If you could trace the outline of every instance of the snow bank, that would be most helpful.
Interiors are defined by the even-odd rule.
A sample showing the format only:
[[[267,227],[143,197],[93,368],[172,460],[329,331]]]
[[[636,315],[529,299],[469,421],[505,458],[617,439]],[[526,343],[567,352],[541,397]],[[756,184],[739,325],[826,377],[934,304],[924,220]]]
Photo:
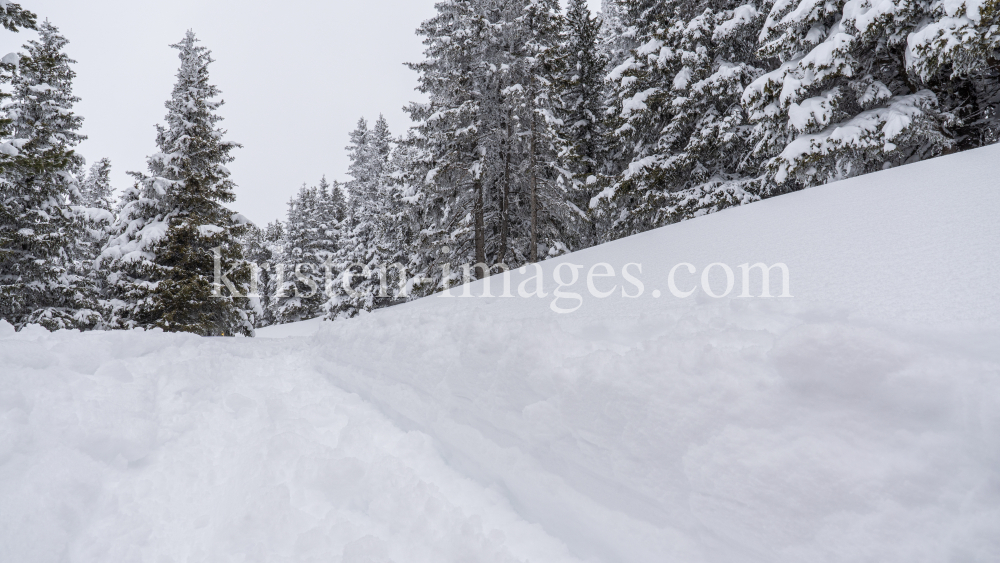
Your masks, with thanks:
[[[343,322],[274,328],[274,339],[210,339],[142,332],[92,334],[0,331],[0,560],[38,563],[102,561],[567,562],[992,562],[1000,558],[1000,295],[997,291],[1000,195],[994,185],[998,146],[886,171],[726,211],[546,262],[547,279],[558,262],[643,264],[641,298],[588,299],[574,315],[556,315],[547,298],[432,298]],[[697,265],[784,262],[791,272],[791,299],[675,298],[667,291],[667,273],[681,261]]]
[[[478,485],[445,464],[428,435],[399,429],[367,401],[330,385],[310,367],[302,344],[287,349],[248,339],[204,339],[158,333],[54,334],[28,330],[0,340],[0,363],[3,367],[0,406],[0,561],[35,563],[65,561],[211,561],[319,562],[574,561],[562,544],[519,516],[502,495]]]

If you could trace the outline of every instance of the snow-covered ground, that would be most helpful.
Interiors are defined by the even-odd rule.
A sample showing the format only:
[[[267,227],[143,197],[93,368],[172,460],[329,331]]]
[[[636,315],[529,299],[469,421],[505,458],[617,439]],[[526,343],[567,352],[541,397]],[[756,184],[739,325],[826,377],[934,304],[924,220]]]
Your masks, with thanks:
[[[431,298],[344,322],[308,324],[264,330],[269,339],[209,339],[152,332],[56,333],[0,325],[0,562],[82,562],[609,562],[994,562],[1000,559],[1000,194],[1000,147],[989,147],[801,192],[654,231],[545,263],[548,298]],[[637,291],[620,273],[625,263],[642,263],[642,297],[586,298],[578,312],[554,314],[552,270],[564,260],[586,266],[572,291],[587,295],[586,272],[595,263],[608,262],[618,275],[594,283]],[[693,289],[704,266],[724,262],[736,271],[734,296],[715,300],[701,291],[681,300],[668,291],[668,272],[682,261],[696,265],[696,276],[679,269],[676,286]],[[740,263],[787,263],[793,298],[741,298]],[[714,288],[726,286],[721,267],[714,268]]]

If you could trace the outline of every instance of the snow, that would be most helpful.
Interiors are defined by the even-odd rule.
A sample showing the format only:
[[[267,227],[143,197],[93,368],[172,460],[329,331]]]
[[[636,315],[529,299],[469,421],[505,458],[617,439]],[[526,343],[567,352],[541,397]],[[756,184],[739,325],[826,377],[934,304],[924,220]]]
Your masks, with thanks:
[[[834,125],[819,133],[800,136],[788,144],[777,159],[780,164],[774,178],[777,183],[784,183],[797,163],[807,161],[812,154],[824,155],[828,154],[837,147],[849,146],[861,148],[866,147],[882,148],[886,152],[892,151],[896,146],[893,142],[910,126],[914,118],[922,112],[924,107],[933,106],[935,99],[934,94],[928,90],[922,90],[914,94],[895,97],[885,108],[876,108],[862,112],[845,122]],[[807,112],[815,111],[808,107],[804,109],[793,106],[789,113],[793,126],[797,128],[809,125],[807,119],[813,115]]]
[[[729,36],[741,27],[752,22],[761,15],[753,4],[745,4],[733,9],[732,18],[718,25],[713,33],[713,40],[719,41]]]
[[[94,222],[102,222],[112,223],[115,218],[113,214],[106,210],[98,208],[93,208],[82,206],[71,206],[71,209],[81,218],[87,221]]]
[[[220,233],[225,232],[225,229],[216,225],[199,225],[198,229],[200,236],[205,237],[211,237]]]
[[[987,0],[944,0],[940,3],[946,14],[952,18],[961,14],[966,16],[976,25],[982,25],[982,10],[987,7]]]
[[[976,31],[974,27],[974,22],[967,17],[943,17],[936,21],[930,23],[907,36],[907,63],[909,67],[921,59],[922,51],[945,53],[964,50],[975,43]]]
[[[779,101],[785,106],[795,101],[812,86],[821,82],[829,76],[838,75],[851,76],[853,71],[850,65],[850,59],[846,56],[854,43],[854,36],[842,33],[835,33],[803,56],[784,63],[778,68],[757,78],[745,89],[742,99],[744,105],[750,105],[763,97],[767,90],[780,89]]]
[[[862,34],[869,33],[871,26],[887,16],[893,15],[897,13],[898,8],[894,0],[850,0],[844,4],[843,13],[843,22],[854,22],[854,27]]]
[[[154,221],[147,223],[137,220],[133,220],[127,226],[123,234],[110,242],[98,259],[102,262],[109,260],[120,260],[128,262],[149,258],[149,249],[164,238],[169,228],[169,223],[165,221]],[[132,206],[149,200],[138,200],[127,205]]]
[[[256,338],[277,339],[295,337],[315,336],[319,331],[323,323],[323,317],[313,319],[294,323],[272,326],[259,329],[256,332]]]
[[[629,118],[633,112],[647,110],[646,100],[652,95],[658,92],[658,88],[650,88],[638,93],[633,96],[622,101],[622,110],[621,114],[622,118]]]
[[[838,89],[833,89],[822,93],[822,95],[803,100],[801,104],[791,103],[788,109],[788,126],[800,133],[814,127],[823,127],[829,124],[841,95]]]
[[[692,71],[689,67],[685,66],[675,75],[672,85],[675,90],[682,91],[686,89],[690,80],[692,75]],[[642,109],[646,109],[644,103]],[[647,98],[644,97],[642,101],[643,101]]]
[[[638,67],[634,58],[630,57],[623,63],[612,70],[606,77],[606,81],[611,82],[620,80],[626,71],[632,70]]]
[[[208,339],[155,332],[51,333],[32,326],[18,334],[0,324],[0,560],[37,563],[118,561],[547,562],[993,562],[1000,554],[1000,294],[997,290],[1000,195],[994,182],[999,145],[854,178],[703,217],[542,263],[546,298],[434,297],[334,324],[313,321],[261,331],[271,339]],[[718,262],[735,267],[744,263],[788,264],[793,298],[712,299],[702,289],[686,300],[667,292],[669,270],[686,261],[699,269]],[[606,261],[619,275],[594,281],[610,298],[587,298],[575,314],[555,315],[553,269],[567,261],[585,266],[576,285],[562,291],[586,292],[587,270]],[[623,265],[641,263],[642,297],[621,298]],[[696,288],[700,277],[680,269],[675,285]]]

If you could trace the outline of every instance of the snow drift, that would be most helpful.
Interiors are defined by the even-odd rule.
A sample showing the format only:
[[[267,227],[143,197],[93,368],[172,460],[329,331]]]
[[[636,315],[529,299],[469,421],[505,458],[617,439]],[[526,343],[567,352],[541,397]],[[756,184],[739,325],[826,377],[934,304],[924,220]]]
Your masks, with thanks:
[[[554,314],[547,298],[431,298],[352,320],[262,330],[270,339],[208,339],[151,332],[85,333],[0,329],[0,562],[330,561],[347,563],[470,562],[879,562],[997,561],[1000,557],[1000,260],[1000,199],[995,178],[1000,147],[989,147],[821,187],[682,223],[544,263],[548,280],[558,263],[642,264],[643,296],[586,300],[573,315]],[[668,272],[677,264],[787,263],[793,299],[675,297],[667,289]]]

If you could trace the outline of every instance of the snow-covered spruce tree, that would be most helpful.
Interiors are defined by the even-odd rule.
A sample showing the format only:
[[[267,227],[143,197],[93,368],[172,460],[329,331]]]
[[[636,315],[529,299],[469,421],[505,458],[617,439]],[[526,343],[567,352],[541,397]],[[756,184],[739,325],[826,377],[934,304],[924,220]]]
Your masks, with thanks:
[[[854,0],[821,5],[783,1],[773,3],[760,32],[760,56],[776,59],[778,66],[752,83],[742,99],[755,125],[751,158],[763,163],[767,176],[766,194],[774,194],[857,175],[938,155],[953,147],[954,114],[942,111],[937,94],[913,78],[940,69],[931,59],[940,54],[952,64],[951,55],[964,53],[964,49],[936,49],[931,39],[927,52],[921,52],[921,37],[934,36],[929,28],[947,29],[950,24],[926,24],[936,10],[922,2],[911,2],[870,4],[867,0]]]
[[[249,297],[251,272],[239,240],[250,222],[222,204],[235,200],[234,184],[225,165],[233,160],[230,152],[240,145],[222,140],[226,132],[217,125],[222,119],[216,112],[223,102],[215,100],[220,90],[209,82],[210,51],[199,45],[194,33],[189,30],[182,41],[176,45],[181,63],[171,98],[167,103],[166,126],[157,126],[157,153],[148,158],[148,174],[132,172],[137,185],[125,194],[124,204],[102,257],[114,270],[109,279],[115,304],[114,321],[120,327],[160,328],[172,332],[190,332],[202,335],[253,334],[256,311]],[[215,284],[217,272],[221,283]]]
[[[72,94],[72,82],[75,74],[70,65],[74,63],[63,51],[68,42],[54,25],[46,21],[39,28],[39,39],[27,42],[13,77],[11,103],[6,107],[8,132],[15,138],[4,144],[3,176],[0,191],[0,315],[19,328],[30,323],[40,324],[51,330],[66,328],[88,329],[101,326],[103,317],[97,312],[96,296],[81,267],[87,251],[80,210],[71,204],[80,200],[77,177],[84,160],[74,152],[74,147],[86,138],[78,133],[84,119],[73,112],[73,106],[79,99]],[[4,19],[8,29],[14,26],[11,19]]]
[[[348,223],[342,231],[340,250],[335,261],[340,273],[330,288],[332,295],[328,306],[330,319],[352,317],[361,312],[391,305],[406,297],[400,282],[405,283],[409,260],[407,252],[412,235],[404,226],[404,206],[399,182],[396,177],[393,157],[395,144],[385,119],[381,116],[370,131],[365,120],[360,120],[357,129],[351,133],[351,143],[347,148],[351,162],[349,173],[353,179],[346,184],[350,200]]]
[[[332,228],[344,221],[347,215],[347,204],[343,188],[338,181],[334,181],[331,185],[324,175],[320,181],[318,188],[321,194],[325,194],[322,201],[324,215],[328,223],[328,228]]]
[[[338,186],[331,186],[324,177],[318,187],[303,185],[296,196],[289,203],[288,215],[282,239],[281,259],[277,265],[282,271],[274,273],[277,286],[271,300],[275,321],[279,324],[309,319],[321,316],[327,311],[326,279],[335,275],[334,263],[341,240],[341,223],[337,215],[342,216],[343,210],[339,208],[330,190],[339,190]]]
[[[625,4],[626,0],[602,0],[601,10],[599,15],[600,25],[598,44],[600,53],[606,59],[607,71],[615,68],[625,62],[631,54],[632,49],[638,46],[635,42],[636,27],[629,20],[629,12]]]
[[[82,204],[86,207],[100,209],[110,212],[114,210],[114,191],[110,181],[111,163],[109,159],[103,158],[92,165],[87,173],[80,182],[80,195]]]
[[[560,57],[556,85],[556,115],[559,121],[560,144],[559,157],[568,173],[569,187],[567,197],[577,209],[587,210],[592,199],[600,190],[600,180],[603,176],[606,147],[604,104],[605,95],[604,80],[608,59],[598,46],[601,23],[599,18],[592,17],[585,0],[570,0],[563,20],[559,48]],[[589,246],[595,242],[594,222],[587,220],[578,246]]]
[[[419,27],[417,33],[424,36],[425,60],[408,65],[419,74],[418,89],[428,96],[428,103],[411,103],[406,109],[415,125],[408,137],[412,167],[407,172],[409,188],[417,191],[423,244],[419,260],[434,277],[426,291],[440,290],[455,281],[436,264],[486,263],[484,168],[484,147],[480,137],[490,130],[484,122],[481,94],[487,91],[487,73],[491,70],[484,60],[484,39],[489,27],[481,12],[484,8],[483,0],[445,0],[436,4],[437,14]]]
[[[587,178],[599,174],[603,154],[602,105],[605,70],[608,60],[597,48],[600,20],[592,16],[585,0],[570,0],[564,20],[560,40],[560,66],[557,86],[558,94],[557,116],[562,123],[561,134],[570,153],[563,159],[568,162],[575,178],[586,182]]]
[[[243,256],[252,264],[257,265],[259,269],[257,273],[258,291],[257,297],[250,297],[259,301],[260,311],[255,318],[255,328],[262,328],[273,324],[273,317],[267,296],[267,289],[270,284],[270,268],[274,259],[274,255],[271,247],[266,239],[267,231],[251,223],[240,238],[243,249]]]
[[[285,264],[284,255],[285,224],[280,221],[275,221],[268,224],[264,230],[254,227],[255,234],[247,238],[245,244],[248,249],[246,253],[247,259],[258,265],[259,284],[258,291],[262,311],[257,320],[257,328],[279,324],[276,305],[278,292],[285,280],[278,278],[277,265]]]
[[[639,37],[640,29],[647,30],[649,26],[644,24],[644,9],[640,9],[640,4],[629,0],[602,0],[601,23],[598,47],[606,61],[602,105],[603,110],[602,121],[606,132],[605,149],[602,160],[602,170],[605,175],[611,177],[616,176],[626,168],[631,159],[632,152],[626,144],[621,142],[613,135],[616,125],[619,125],[620,106],[619,91],[622,87],[617,80],[610,80],[607,76],[613,73],[619,77],[624,70],[629,68],[633,61],[632,51],[639,46]],[[597,221],[594,226],[600,231],[607,230],[605,222]],[[599,213],[594,219],[601,219]],[[608,185],[601,185],[602,190]],[[610,183],[605,180],[602,184]]]
[[[562,168],[559,159],[560,149],[567,145],[560,136],[561,122],[555,114],[560,105],[558,81],[561,60],[559,48],[561,25],[558,2],[554,0],[525,0],[522,13],[515,19],[523,38],[524,50],[518,62],[523,69],[522,83],[519,91],[524,95],[514,97],[513,102],[520,106],[525,158],[522,165],[527,181],[527,203],[529,236],[528,256],[531,263],[539,260],[539,245],[549,257],[562,254],[583,243],[590,226],[585,213],[571,202],[574,194],[571,172]]]
[[[82,223],[83,232],[78,243],[81,249],[80,256],[76,263],[78,270],[86,279],[87,288],[96,298],[99,310],[106,312],[109,308],[104,296],[107,292],[107,274],[100,265],[99,260],[104,245],[108,239],[115,217],[114,191],[110,180],[111,164],[109,159],[103,158],[91,166],[88,172],[79,179],[78,205],[72,207]]]
[[[115,211],[114,190],[110,181],[111,164],[109,159],[103,158],[91,166],[88,172],[78,180],[79,186],[78,206],[74,207],[83,220],[88,248],[87,256],[88,268],[98,258],[105,242],[107,241],[110,227],[114,221]]]
[[[12,32],[19,32],[21,28],[36,30],[37,16],[29,11],[22,9],[20,5],[15,3],[7,3],[0,8],[0,25]],[[0,175],[6,169],[8,162],[18,154],[17,146],[12,137],[11,120],[5,113],[0,113]],[[10,53],[0,58],[0,85],[11,83],[19,58],[16,53]],[[0,103],[4,103],[11,95],[6,88],[0,88]]]
[[[425,36],[425,61],[411,66],[420,73],[420,89],[429,95],[428,104],[412,104],[409,109],[416,126],[406,138],[407,163],[415,168],[402,170],[404,197],[418,208],[411,215],[419,218],[420,226],[415,232],[427,245],[410,254],[411,261],[436,272],[433,282],[419,285],[439,289],[462,278],[458,264],[477,264],[475,276],[520,264],[578,246],[585,214],[572,206],[567,170],[560,161],[557,78],[561,24],[557,3],[546,0],[521,0],[514,2],[482,0],[467,2],[439,2],[437,16],[422,25],[418,32]],[[449,277],[443,274],[444,263],[456,264]]]
[[[753,47],[757,26],[763,19],[755,5],[734,1],[670,2],[648,5],[639,1],[628,4],[641,43],[627,60],[608,75],[616,92],[616,140],[628,153],[628,162],[613,184],[594,201],[605,239],[617,238],[757,199],[758,172],[754,166],[746,167],[743,158],[749,150],[749,125],[741,101],[744,90],[762,72]]]
[[[962,150],[990,144],[1000,139],[1000,24],[1000,2],[984,0],[943,1],[938,0],[930,2],[888,1],[874,6],[867,2],[846,3],[844,7],[845,28],[870,44],[885,43],[884,49],[895,52],[894,63],[905,63],[910,89],[927,88],[936,94],[940,110],[955,115],[960,121],[949,128],[958,149]]]

